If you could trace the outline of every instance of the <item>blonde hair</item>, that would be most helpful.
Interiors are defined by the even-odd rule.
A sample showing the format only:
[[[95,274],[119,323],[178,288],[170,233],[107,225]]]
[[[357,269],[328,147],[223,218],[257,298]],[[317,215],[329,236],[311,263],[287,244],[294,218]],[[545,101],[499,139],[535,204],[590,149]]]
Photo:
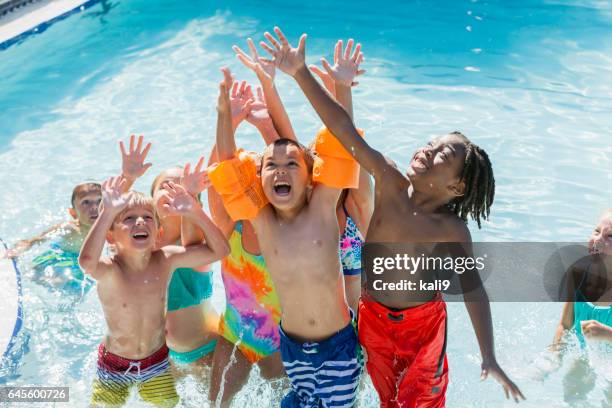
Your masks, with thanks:
[[[154,203],[152,198],[140,192],[134,191],[130,191],[129,196],[128,202],[126,206],[114,219],[113,223],[118,222],[124,213],[132,209],[141,207],[149,209],[153,212],[156,223],[158,222],[157,215],[155,210]]]

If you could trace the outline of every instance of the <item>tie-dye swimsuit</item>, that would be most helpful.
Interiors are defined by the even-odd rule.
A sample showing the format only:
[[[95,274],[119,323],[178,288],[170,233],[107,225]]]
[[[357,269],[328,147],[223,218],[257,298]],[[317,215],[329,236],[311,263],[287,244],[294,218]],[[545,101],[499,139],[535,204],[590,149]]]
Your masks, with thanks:
[[[242,243],[242,235],[243,223],[238,221],[229,239],[231,253],[221,261],[221,271],[226,293],[226,308],[219,325],[219,333],[226,339],[237,346],[249,361],[254,363],[278,351],[280,346],[279,324],[281,316],[279,300],[269,272],[261,255],[253,255],[244,249]]]

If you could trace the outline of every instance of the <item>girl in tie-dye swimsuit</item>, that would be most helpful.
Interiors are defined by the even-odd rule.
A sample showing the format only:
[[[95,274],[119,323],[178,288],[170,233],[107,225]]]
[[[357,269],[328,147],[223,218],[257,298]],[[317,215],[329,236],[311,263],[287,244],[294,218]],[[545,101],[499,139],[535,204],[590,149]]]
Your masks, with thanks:
[[[219,328],[220,335],[237,346],[244,355],[251,363],[255,363],[264,358],[278,351],[280,342],[279,327],[281,314],[279,301],[270,276],[262,256],[252,254],[246,251],[242,244],[243,223],[238,221],[229,239],[231,254],[222,260],[222,276],[226,292],[226,308],[220,321]]]

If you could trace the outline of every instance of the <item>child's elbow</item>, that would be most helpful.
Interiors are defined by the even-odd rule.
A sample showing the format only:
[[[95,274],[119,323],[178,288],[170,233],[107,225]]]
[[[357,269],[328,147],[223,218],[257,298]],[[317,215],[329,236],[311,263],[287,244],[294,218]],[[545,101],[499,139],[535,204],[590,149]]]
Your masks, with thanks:
[[[81,253],[78,259],[78,262],[81,269],[86,273],[90,273],[94,270],[96,265],[97,265],[97,260],[87,254]]]
[[[230,254],[231,250],[229,243],[227,240],[224,240],[221,246],[219,253],[219,259],[220,259],[224,258]]]

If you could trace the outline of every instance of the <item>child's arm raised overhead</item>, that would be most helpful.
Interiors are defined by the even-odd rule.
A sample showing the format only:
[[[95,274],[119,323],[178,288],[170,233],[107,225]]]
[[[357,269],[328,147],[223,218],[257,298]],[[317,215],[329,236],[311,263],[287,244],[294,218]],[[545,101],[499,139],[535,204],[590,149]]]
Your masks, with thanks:
[[[229,254],[229,244],[223,234],[204,212],[197,203],[194,197],[188,193],[184,187],[178,184],[169,183],[165,188],[168,195],[168,200],[163,206],[165,211],[171,214],[180,216],[185,218],[192,223],[203,232],[205,243],[185,246],[168,246],[161,248],[165,256],[170,262],[170,270],[182,267],[196,268],[205,264],[211,263],[220,259]]]
[[[116,216],[126,207],[129,199],[129,193],[124,193],[125,185],[127,182],[123,177],[111,177],[102,184],[102,210],[89,232],[84,242],[79,255],[79,264],[83,271],[91,276],[95,279],[100,279],[106,273],[112,270],[112,262],[107,259],[101,259],[102,250],[106,241],[106,235],[110,229]]]
[[[206,169],[202,169],[204,162],[204,156],[200,157],[200,158],[192,172],[190,163],[187,163],[184,167],[183,174],[181,178],[180,183],[192,197],[197,198],[201,192],[210,187],[210,181],[208,178]],[[184,246],[195,244],[203,241],[203,232],[186,217],[181,217],[181,244]],[[200,205],[199,201],[197,204]]]
[[[219,86],[219,94],[217,108],[218,113],[217,120],[216,139],[217,157],[219,161],[229,160],[234,157],[236,150],[234,131],[232,124],[232,112],[229,94],[231,88],[234,81],[228,68],[222,68],[224,79]]]
[[[309,69],[314,73],[321,78],[324,86],[328,91],[346,111],[352,120],[354,120],[352,95],[352,87],[358,84],[355,80],[357,76],[362,75],[366,70],[359,70],[359,66],[363,60],[363,55],[361,52],[361,44],[357,44],[352,56],[351,55],[354,39],[349,39],[345,49],[343,49],[343,40],[338,40],[334,48],[334,65],[332,66],[325,58],[321,58],[322,65],[326,72],[323,71],[315,65],[310,65]]]
[[[273,62],[260,57],[254,44],[251,38],[247,38],[247,42],[250,52],[250,56],[245,53],[242,49],[235,45],[232,47],[240,61],[248,68],[254,71],[258,78],[262,86],[263,96],[261,99],[266,101],[268,111],[274,125],[275,130],[277,130],[280,137],[296,140],[296,137],[290,121],[274,82],[275,72],[276,67]],[[274,38],[267,32],[263,35],[273,42]]]
[[[352,120],[354,120],[352,98],[352,87],[358,84],[355,80],[357,76],[364,74],[365,70],[358,69],[363,59],[363,55],[361,51],[361,44],[357,44],[352,55],[353,39],[349,39],[345,49],[343,49],[343,41],[339,40],[336,44],[334,50],[334,67],[330,65],[325,58],[320,59],[325,70],[323,71],[313,64],[309,66],[310,70],[322,79],[323,84],[328,91],[348,113]],[[350,189],[346,204],[350,212],[356,216],[356,221],[361,232],[365,235],[372,214],[374,202],[373,186],[368,171],[360,170],[358,188]]]
[[[147,143],[144,148],[142,147],[144,139],[142,134],[139,136],[135,147],[135,135],[131,135],[129,143],[129,151],[126,151],[123,141],[119,142],[120,149],[122,157],[122,171],[121,176],[125,179],[124,192],[126,192],[130,190],[136,180],[142,176],[152,165],[151,163],[144,163],[151,147],[151,142]]]
[[[347,151],[352,152],[359,163],[363,167],[379,181],[384,180],[387,185],[394,181],[404,187],[407,179],[395,168],[389,163],[381,153],[370,147],[358,133],[349,115],[321,86],[311,74],[305,63],[305,46],[306,34],[302,35],[299,42],[298,48],[294,48],[290,45],[280,29],[276,26],[275,30],[280,42],[276,41],[272,43],[273,48],[262,41],[261,46],[273,56],[273,60],[279,69],[295,78],[304,93],[307,97],[327,128],[338,138]]]
[[[281,137],[276,129],[270,114],[267,101],[264,93],[261,87],[256,87],[256,93],[253,97],[253,102],[251,106],[251,109],[246,119],[248,122],[257,128],[263,139],[265,144],[268,145]]]

